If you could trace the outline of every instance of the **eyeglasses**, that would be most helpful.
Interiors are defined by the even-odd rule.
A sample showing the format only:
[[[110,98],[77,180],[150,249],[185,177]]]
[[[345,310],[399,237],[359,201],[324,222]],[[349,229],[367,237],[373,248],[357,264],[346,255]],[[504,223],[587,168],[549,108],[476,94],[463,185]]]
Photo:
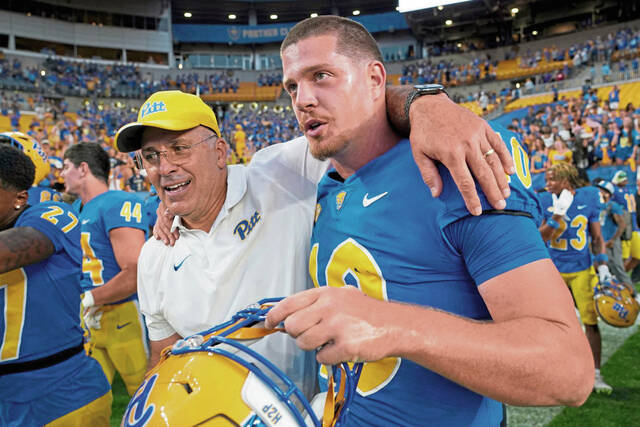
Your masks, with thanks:
[[[140,156],[143,160],[142,165],[147,165],[155,167],[159,166],[161,157],[164,156],[170,163],[178,165],[184,163],[190,158],[192,152],[192,148],[209,140],[214,137],[219,136],[214,133],[200,141],[192,144],[177,144],[170,146],[168,150],[164,151],[158,151],[152,150],[142,151]]]

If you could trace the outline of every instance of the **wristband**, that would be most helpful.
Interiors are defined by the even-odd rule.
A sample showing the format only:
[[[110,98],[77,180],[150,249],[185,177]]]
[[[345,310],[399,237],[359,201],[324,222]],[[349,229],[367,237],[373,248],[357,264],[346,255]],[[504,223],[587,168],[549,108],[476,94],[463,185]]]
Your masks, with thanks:
[[[86,291],[83,296],[82,300],[82,304],[84,308],[89,308],[95,305],[95,301],[91,291]]]
[[[546,224],[555,229],[558,229],[560,226],[560,224],[554,220],[552,219],[548,219]]]
[[[605,263],[608,262],[608,258],[607,254],[603,253],[599,254],[597,254],[594,258],[595,261],[597,262],[601,262]]]

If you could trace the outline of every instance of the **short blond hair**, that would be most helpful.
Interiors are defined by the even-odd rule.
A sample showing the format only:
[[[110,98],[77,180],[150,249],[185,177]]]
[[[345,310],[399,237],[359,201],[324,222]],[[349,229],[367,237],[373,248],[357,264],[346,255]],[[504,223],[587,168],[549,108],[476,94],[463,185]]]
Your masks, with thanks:
[[[364,26],[357,22],[347,18],[331,15],[325,15],[312,18],[308,18],[296,24],[288,33],[281,45],[280,50],[281,56],[286,48],[308,38],[323,35],[333,35],[337,38],[336,49],[338,53],[351,58],[365,58],[383,62],[382,55],[377,43],[373,37]]]

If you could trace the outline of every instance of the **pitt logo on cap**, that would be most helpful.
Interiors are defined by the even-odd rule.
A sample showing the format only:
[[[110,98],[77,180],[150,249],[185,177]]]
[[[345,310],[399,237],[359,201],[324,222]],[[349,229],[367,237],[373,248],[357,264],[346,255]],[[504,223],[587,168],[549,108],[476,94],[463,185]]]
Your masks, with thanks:
[[[336,197],[336,206],[337,210],[340,210],[343,205],[347,193],[344,191],[343,191],[339,193],[338,193]]]
[[[148,102],[143,105],[140,111],[140,118],[143,118],[148,115],[159,112],[167,111],[164,101],[157,101],[153,102]]]

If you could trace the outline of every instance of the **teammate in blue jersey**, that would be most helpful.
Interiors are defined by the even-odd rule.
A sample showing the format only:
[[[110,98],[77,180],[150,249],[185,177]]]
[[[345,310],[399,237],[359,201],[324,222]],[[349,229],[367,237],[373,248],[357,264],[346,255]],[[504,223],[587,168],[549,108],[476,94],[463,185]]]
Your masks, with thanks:
[[[49,187],[41,186],[37,185],[33,186],[28,190],[30,203],[35,204],[44,202],[49,201],[61,201],[62,199],[61,194],[53,189]]]
[[[147,364],[146,334],[138,307],[136,294],[137,278],[137,260],[148,229],[148,220],[143,208],[143,201],[134,194],[121,191],[109,191],[107,184],[110,166],[107,153],[97,143],[82,143],[71,147],[64,153],[64,168],[62,174],[67,192],[78,195],[76,203],[81,231],[80,241],[82,249],[82,289],[84,293],[82,303],[85,310],[85,323],[91,333],[92,356],[100,362],[110,383],[117,370],[131,395],[142,381]]]
[[[0,314],[0,382],[0,426],[40,426],[45,424],[56,426],[109,425],[112,397],[109,385],[98,363],[83,352],[83,335],[78,316],[80,300],[80,255],[78,219],[65,203],[48,202],[29,207],[27,190],[32,184],[36,169],[30,158],[16,148],[0,143]]]
[[[620,205],[630,213],[630,217],[632,230],[632,236],[631,240],[622,240],[622,259],[625,260],[624,269],[631,272],[636,266],[640,264],[640,228],[637,221],[637,213],[635,196],[628,188],[628,177],[625,171],[620,170],[615,173],[611,181],[615,186],[612,200]]]
[[[315,158],[330,158],[334,167],[320,182],[309,269],[316,288],[288,297],[272,309],[267,318],[268,328],[281,323],[304,350],[319,349],[316,358],[321,363],[332,364],[342,361],[367,361],[348,417],[348,425],[499,425],[502,418],[501,402],[519,405],[578,405],[587,398],[593,382],[593,362],[573,310],[570,295],[550,259],[536,229],[541,213],[531,186],[527,157],[513,134],[495,126],[515,158],[516,174],[510,178],[511,193],[504,210],[493,210],[480,192],[484,215],[469,215],[449,173],[442,168],[443,194],[439,200],[425,193],[407,141],[401,141],[389,125],[385,113],[385,71],[376,42],[362,26],[345,18],[325,16],[301,21],[288,34],[281,47],[285,88],[290,95],[295,112]],[[492,149],[484,149],[485,160],[493,165],[498,161]]]
[[[624,215],[624,208],[612,199],[615,192],[615,186],[610,182],[602,180],[596,184],[599,189],[604,205],[600,217],[600,222],[608,260],[608,265],[613,276],[617,278],[619,281],[631,286],[632,282],[628,274],[625,270],[622,256],[621,237],[625,230],[626,226],[626,221]]]
[[[597,267],[599,280],[603,282],[611,281],[611,274],[607,265],[608,258],[601,229],[600,213],[603,208],[597,187],[583,187],[576,168],[569,164],[558,164],[551,167],[546,174],[547,192],[540,195],[540,200],[543,208],[545,219],[539,229],[544,240],[549,243],[549,252],[553,261],[565,282],[571,291],[585,329],[586,336],[590,344],[595,366],[595,377],[594,390],[601,393],[609,393],[613,390],[603,379],[600,373],[601,351],[601,338],[594,301],[594,287],[590,246]]]

